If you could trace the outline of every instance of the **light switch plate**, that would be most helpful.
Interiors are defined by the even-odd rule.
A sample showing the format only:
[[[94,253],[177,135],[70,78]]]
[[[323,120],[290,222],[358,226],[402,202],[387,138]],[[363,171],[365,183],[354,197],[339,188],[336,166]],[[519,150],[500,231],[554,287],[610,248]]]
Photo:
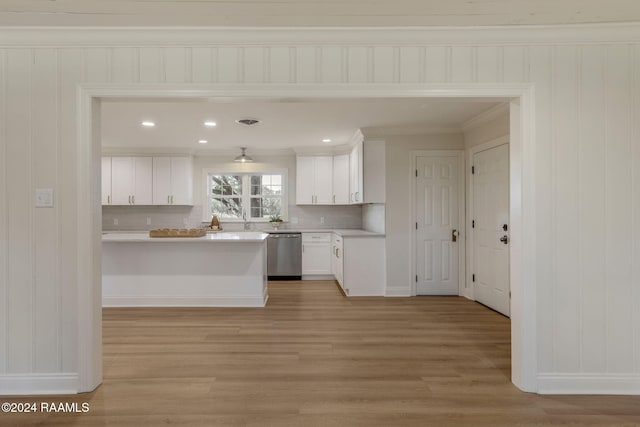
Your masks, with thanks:
[[[40,208],[49,208],[54,206],[53,193],[53,189],[35,189],[35,207]]]

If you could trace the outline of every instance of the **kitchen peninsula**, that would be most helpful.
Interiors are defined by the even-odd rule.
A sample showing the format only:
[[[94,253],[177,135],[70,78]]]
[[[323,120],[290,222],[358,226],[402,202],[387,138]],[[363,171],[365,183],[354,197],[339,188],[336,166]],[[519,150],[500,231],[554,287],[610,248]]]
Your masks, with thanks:
[[[108,233],[103,235],[103,307],[130,306],[157,306],[264,307],[268,298],[267,287],[267,257],[266,233],[256,232],[221,232],[195,238],[154,238],[142,233]]]

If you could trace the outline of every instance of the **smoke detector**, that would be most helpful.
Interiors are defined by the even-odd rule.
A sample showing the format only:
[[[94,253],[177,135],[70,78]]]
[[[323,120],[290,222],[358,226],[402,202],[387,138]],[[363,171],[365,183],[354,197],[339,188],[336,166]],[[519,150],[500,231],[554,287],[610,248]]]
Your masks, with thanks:
[[[260,123],[260,120],[256,119],[248,118],[244,118],[236,120],[236,123],[241,124],[247,126],[252,126]]]

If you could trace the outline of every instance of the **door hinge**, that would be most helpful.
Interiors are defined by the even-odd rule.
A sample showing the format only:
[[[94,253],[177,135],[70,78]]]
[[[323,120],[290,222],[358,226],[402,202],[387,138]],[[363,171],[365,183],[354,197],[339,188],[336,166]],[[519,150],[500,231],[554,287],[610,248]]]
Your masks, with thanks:
[[[418,222],[416,222],[415,227],[417,231],[418,229]]]
[[[472,220],[472,228],[475,228],[475,220]]]
[[[418,275],[416,275],[415,278],[416,284],[418,281]]]
[[[475,274],[472,274],[472,282],[475,282]]]
[[[511,290],[509,293],[509,298],[511,298]]]
[[[476,167],[472,166],[471,171],[472,174],[475,174],[475,168]]]
[[[415,176],[418,177],[418,171],[416,168],[415,172]]]

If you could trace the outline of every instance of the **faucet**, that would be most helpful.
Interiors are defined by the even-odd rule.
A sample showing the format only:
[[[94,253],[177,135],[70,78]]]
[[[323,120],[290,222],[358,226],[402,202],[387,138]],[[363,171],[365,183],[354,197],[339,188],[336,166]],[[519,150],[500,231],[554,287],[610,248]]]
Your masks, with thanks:
[[[251,228],[251,223],[247,222],[246,213],[246,211],[243,211],[244,231],[252,229]]]

